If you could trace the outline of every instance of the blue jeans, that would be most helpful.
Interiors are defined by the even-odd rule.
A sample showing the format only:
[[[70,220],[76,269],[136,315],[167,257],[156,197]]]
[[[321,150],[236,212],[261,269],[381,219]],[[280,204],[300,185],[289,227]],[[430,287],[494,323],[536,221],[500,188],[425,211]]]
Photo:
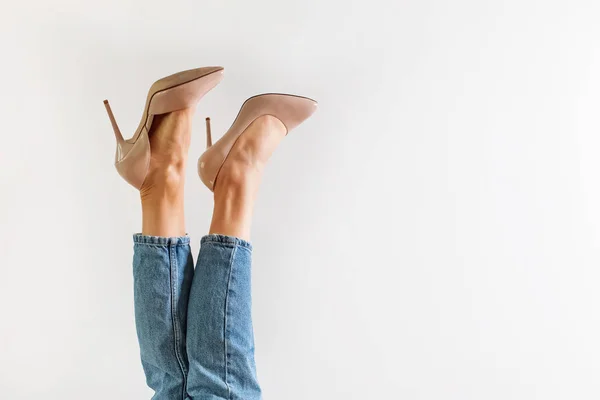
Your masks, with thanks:
[[[134,235],[134,254],[133,267],[136,328],[141,352],[141,359],[148,386],[156,392],[151,399],[160,400],[257,400],[261,398],[261,391],[257,380],[254,357],[254,341],[251,314],[251,244],[238,238],[219,235],[209,235],[202,238],[198,260],[195,271],[188,237],[162,237]]]

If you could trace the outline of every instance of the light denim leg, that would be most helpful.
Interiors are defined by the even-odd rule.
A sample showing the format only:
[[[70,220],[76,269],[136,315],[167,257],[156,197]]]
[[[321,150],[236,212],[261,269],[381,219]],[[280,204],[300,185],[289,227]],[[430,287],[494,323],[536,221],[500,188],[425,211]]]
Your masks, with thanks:
[[[254,357],[254,341],[251,314],[251,244],[238,238],[219,235],[208,235],[203,238],[191,290],[188,312],[188,325],[187,348],[189,361],[188,384],[188,396],[194,400],[261,400],[261,391],[257,380]]]
[[[169,238],[138,235],[134,235],[134,256],[133,263],[135,314],[136,328],[140,346],[141,358],[148,386],[155,391],[153,400],[165,400],[186,399],[186,383],[188,368],[186,348],[186,323],[189,294],[193,276],[193,260],[188,237]]]

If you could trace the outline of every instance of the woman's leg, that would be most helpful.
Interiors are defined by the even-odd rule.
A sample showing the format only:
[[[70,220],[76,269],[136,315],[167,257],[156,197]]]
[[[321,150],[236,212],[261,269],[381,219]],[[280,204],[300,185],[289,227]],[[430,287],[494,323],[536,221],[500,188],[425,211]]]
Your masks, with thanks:
[[[156,392],[153,399],[162,400],[185,399],[188,367],[186,348],[187,311],[189,295],[193,274],[193,261],[184,222],[183,197],[185,166],[190,138],[192,110],[188,109],[157,117],[152,126],[150,141],[152,154],[148,174],[140,191],[143,217],[142,234],[134,235],[134,258],[133,262],[136,329],[140,346],[141,358],[148,386]]]
[[[203,238],[192,286],[188,311],[188,335],[187,339],[189,363],[188,394],[192,400],[256,400],[261,398],[261,391],[257,380],[254,359],[254,343],[251,313],[251,262],[250,227],[254,203],[265,164],[287,131],[282,123],[274,117],[264,116],[254,122],[236,143],[219,174],[214,193],[214,211],[209,235]]]

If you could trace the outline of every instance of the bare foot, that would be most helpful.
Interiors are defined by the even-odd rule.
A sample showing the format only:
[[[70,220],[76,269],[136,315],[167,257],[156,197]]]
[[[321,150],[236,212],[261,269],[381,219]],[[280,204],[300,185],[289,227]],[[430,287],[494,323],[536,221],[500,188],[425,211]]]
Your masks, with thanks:
[[[151,156],[148,172],[140,191],[143,216],[142,233],[146,235],[161,236],[181,236],[185,234],[183,199],[185,175],[185,168],[190,142],[192,117],[194,110],[189,108],[154,117],[149,137],[150,138]]]
[[[255,120],[239,138],[230,153],[219,173],[214,190],[215,208],[211,225],[210,233],[217,233],[249,240],[251,220],[254,203],[264,169],[272,154],[286,134],[286,128],[280,120],[270,115],[265,115]]]

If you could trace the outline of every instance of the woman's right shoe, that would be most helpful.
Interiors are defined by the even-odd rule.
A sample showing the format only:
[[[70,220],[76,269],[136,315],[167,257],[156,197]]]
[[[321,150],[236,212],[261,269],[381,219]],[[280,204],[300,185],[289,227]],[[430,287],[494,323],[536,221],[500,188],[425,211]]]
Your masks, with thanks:
[[[223,67],[205,67],[180,72],[158,80],[150,87],[141,121],[133,136],[125,141],[119,129],[107,100],[103,100],[117,140],[117,147],[115,159],[115,166],[119,174],[129,183],[136,188],[140,189],[145,179],[149,167],[151,151],[150,147],[149,136],[154,116],[168,113],[187,108],[194,107],[202,97],[223,79]]]
[[[202,181],[210,190],[214,191],[219,173],[233,147],[239,138],[255,120],[262,116],[269,115],[275,117],[281,121],[286,128],[286,134],[313,114],[317,106],[317,102],[309,98],[286,94],[263,94],[252,97],[245,101],[232,125],[228,131],[213,146],[211,136],[210,121],[207,117],[207,149],[198,160],[198,172]]]

